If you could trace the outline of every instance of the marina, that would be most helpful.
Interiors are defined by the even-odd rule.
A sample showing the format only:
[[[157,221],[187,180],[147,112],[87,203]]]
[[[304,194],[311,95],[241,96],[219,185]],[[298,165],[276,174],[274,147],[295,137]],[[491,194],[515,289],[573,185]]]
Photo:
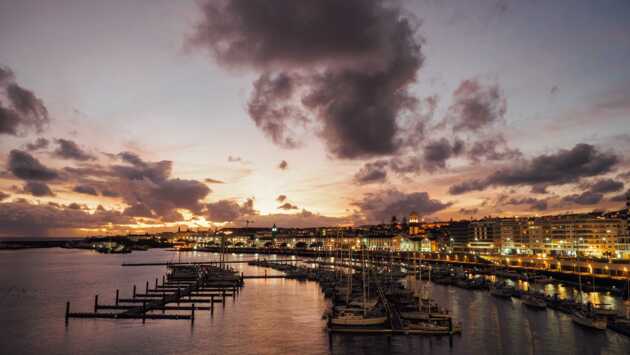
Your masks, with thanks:
[[[145,322],[140,319],[72,319],[64,326],[65,299],[70,299],[73,309],[94,310],[94,294],[115,296],[112,291],[116,289],[127,290],[136,284],[136,299],[153,299],[164,288],[171,289],[171,285],[164,285],[161,279],[165,266],[121,267],[122,262],[168,262],[180,258],[172,252],[157,249],[136,255],[101,255],[88,251],[31,250],[18,252],[25,262],[17,263],[17,257],[5,253],[2,263],[22,264],[21,272],[33,273],[38,265],[54,265],[57,272],[35,280],[39,286],[15,285],[3,301],[2,316],[14,323],[15,327],[3,329],[11,340],[1,346],[12,348],[18,346],[30,353],[40,353],[45,345],[54,344],[64,354],[88,345],[86,341],[92,335],[105,333],[119,339],[118,349],[137,349],[132,340],[148,336],[155,340],[146,348],[175,351],[175,345],[192,353],[203,353],[207,346],[229,354],[246,353],[256,349],[258,353],[297,352],[309,349],[306,353],[344,353],[350,351],[369,354],[388,352],[396,354],[431,350],[437,353],[489,354],[509,346],[514,354],[527,353],[534,348],[554,349],[558,352],[570,351],[576,347],[587,349],[608,349],[608,353],[617,354],[630,345],[629,338],[609,329],[602,335],[575,325],[569,315],[549,308],[546,312],[532,311],[523,306],[520,298],[497,300],[486,292],[433,283],[435,274],[431,275],[431,295],[440,308],[445,308],[461,326],[461,334],[453,333],[451,349],[448,334],[433,336],[425,329],[416,330],[385,327],[378,329],[352,329],[338,327],[329,333],[323,314],[330,310],[332,298],[326,298],[319,281],[309,280],[309,274],[295,272],[289,278],[286,272],[267,267],[247,265],[253,258],[246,254],[227,255],[238,275],[263,277],[246,281],[233,302],[226,290],[226,303],[215,305],[214,316],[207,308],[210,304],[195,304],[195,320],[191,329],[177,322],[146,317]],[[28,323],[34,330],[48,328],[49,334],[42,343],[30,343],[18,336]],[[191,316],[192,304],[183,302],[178,306],[174,303],[152,313]],[[589,293],[587,297],[595,303],[608,303],[618,312],[623,312],[624,303],[617,297]],[[48,309],[45,323],[27,322],[18,315],[26,306],[33,311]],[[287,270],[294,267],[317,268],[317,264],[268,255],[269,262],[275,260]],[[191,263],[220,259],[216,253],[182,252],[182,261]],[[96,272],[101,275],[93,286],[77,288],[71,293],[62,291],[77,281],[88,285],[83,278]],[[279,327],[293,327],[308,335],[288,334],[281,343],[271,340]],[[402,277],[398,280],[411,290],[422,285],[416,275]],[[111,345],[90,340],[94,354],[111,352]],[[554,284],[544,285],[565,296],[570,296],[570,289]],[[74,270],[78,264],[94,269],[71,276],[63,270]],[[575,333],[576,341],[557,343],[553,338]],[[99,296],[99,312],[114,312],[104,302],[107,297]],[[119,302],[116,312],[125,311],[140,304]],[[357,290],[362,289],[358,273],[353,281]],[[424,272],[418,277],[428,282],[429,274]],[[126,294],[125,299],[134,299],[132,290]],[[39,297],[36,289],[49,290]],[[206,336],[214,340],[211,346],[205,340]],[[500,339],[487,336],[491,334],[500,334]],[[527,336],[529,330],[535,332],[535,337]],[[151,280],[148,293],[146,279]],[[240,341],[248,333],[248,341]],[[30,290],[24,295],[20,289]],[[321,268],[332,270],[329,265]]]

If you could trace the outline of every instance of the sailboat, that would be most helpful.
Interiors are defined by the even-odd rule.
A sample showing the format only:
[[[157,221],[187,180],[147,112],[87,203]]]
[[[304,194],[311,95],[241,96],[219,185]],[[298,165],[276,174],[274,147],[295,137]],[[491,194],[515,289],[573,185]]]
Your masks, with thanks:
[[[365,265],[365,252],[363,248],[362,259],[362,276],[363,280],[362,291],[362,306],[358,308],[345,308],[339,312],[330,319],[330,324],[338,326],[354,326],[354,327],[383,325],[388,318],[374,308],[369,308],[367,301],[367,285]],[[352,279],[352,274],[350,269],[349,274],[349,289],[352,289],[351,283]],[[350,304],[349,293],[346,299],[346,304]]]
[[[605,330],[607,326],[607,320],[605,317],[599,316],[594,312],[590,303],[589,303],[586,310],[582,307],[574,310],[571,316],[573,322],[587,328],[597,330]],[[578,276],[580,304],[582,306],[583,302],[582,295],[581,270],[578,270]],[[579,253],[576,249],[576,261],[579,266]]]

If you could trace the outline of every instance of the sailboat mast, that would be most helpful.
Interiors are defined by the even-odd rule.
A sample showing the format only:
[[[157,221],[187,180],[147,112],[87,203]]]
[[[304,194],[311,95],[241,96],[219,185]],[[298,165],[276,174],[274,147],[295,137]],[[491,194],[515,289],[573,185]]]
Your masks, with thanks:
[[[363,308],[364,318],[367,314],[366,309],[367,305],[366,304],[366,278],[365,257],[365,250],[363,246],[362,244],[362,268],[363,288]]]

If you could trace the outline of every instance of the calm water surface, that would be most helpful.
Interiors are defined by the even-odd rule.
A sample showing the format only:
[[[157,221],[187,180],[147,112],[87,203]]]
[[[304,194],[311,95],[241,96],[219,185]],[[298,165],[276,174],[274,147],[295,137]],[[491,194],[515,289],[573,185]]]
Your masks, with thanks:
[[[121,289],[121,297],[130,295],[133,283],[142,291],[146,280],[152,281],[166,272],[165,267],[120,267],[121,262],[176,261],[180,258],[175,252],[160,250],[133,253],[129,255],[104,255],[84,250],[68,250],[55,248],[0,252],[0,354],[173,354],[177,353],[198,354],[386,354],[630,354],[630,339],[610,331],[595,333],[575,326],[568,316],[550,310],[539,312],[528,310],[517,300],[505,301],[492,298],[489,293],[432,285],[432,296],[443,306],[448,307],[463,324],[463,335],[454,337],[453,348],[449,347],[448,338],[364,336],[333,336],[331,350],[322,315],[328,305],[316,283],[277,279],[249,280],[234,303],[228,299],[224,309],[218,306],[213,317],[206,311],[198,313],[193,326],[189,321],[159,320],[147,321],[71,319],[67,328],[64,323],[65,301],[70,300],[73,311],[92,311],[94,294],[99,294],[100,303],[113,303],[115,289]],[[182,260],[202,261],[217,258],[215,254],[190,252],[181,254]],[[264,269],[243,264],[234,265],[246,274],[264,274]],[[231,255],[232,259],[252,259],[254,255]],[[593,294],[598,300],[608,302],[613,299]]]

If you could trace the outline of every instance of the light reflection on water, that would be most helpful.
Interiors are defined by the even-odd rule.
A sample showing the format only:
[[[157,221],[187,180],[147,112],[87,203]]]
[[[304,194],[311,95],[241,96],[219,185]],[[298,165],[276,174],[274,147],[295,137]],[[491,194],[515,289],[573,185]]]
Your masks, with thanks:
[[[163,250],[154,250],[126,255],[102,255],[82,250],[41,249],[0,252],[0,354],[116,354],[120,353],[149,354],[187,353],[192,354],[315,354],[330,353],[322,315],[328,304],[316,283],[277,279],[259,280],[246,280],[246,285],[234,303],[229,299],[224,310],[219,306],[211,319],[208,311],[198,313],[193,327],[188,321],[149,321],[145,324],[135,320],[88,320],[72,319],[66,329],[63,319],[65,302],[70,299],[73,311],[91,311],[94,294],[98,294],[102,303],[113,303],[115,289],[120,288],[121,296],[129,295],[134,282],[141,290],[147,280],[151,281],[165,273],[165,267],[120,267],[121,262],[162,261],[201,261],[219,257],[215,254],[196,252],[176,253]],[[583,353],[628,354],[630,339],[609,331],[597,334],[575,326],[568,316],[552,311],[533,312],[522,306],[518,300],[498,300],[481,291],[470,291],[433,284],[430,288],[431,296],[463,322],[463,335],[454,337],[452,349],[447,338],[364,336],[332,336],[332,354],[430,353],[443,354],[552,354]],[[247,275],[263,275],[266,269],[240,264],[232,264]],[[558,285],[546,285],[543,290],[567,295],[573,291]],[[589,297],[598,303],[611,303],[610,297],[591,293]],[[249,260],[253,255],[229,254],[228,259]],[[275,270],[267,269],[269,275],[278,274]],[[264,256],[276,260],[277,256]]]

